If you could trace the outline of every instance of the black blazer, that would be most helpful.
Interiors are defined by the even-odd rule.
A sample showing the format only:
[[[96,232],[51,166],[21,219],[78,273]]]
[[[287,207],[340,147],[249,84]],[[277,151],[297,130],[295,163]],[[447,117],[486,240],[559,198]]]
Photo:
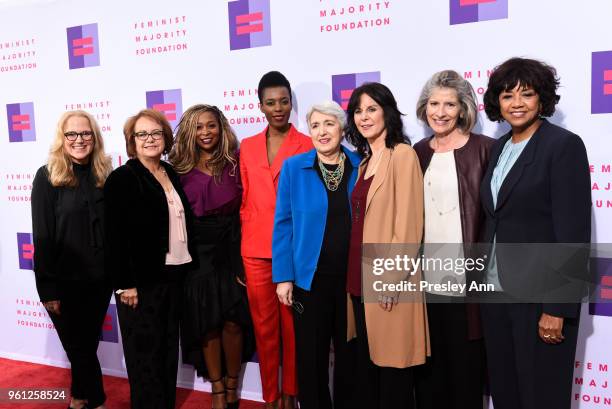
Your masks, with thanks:
[[[162,278],[161,274],[165,265],[165,258],[169,248],[169,221],[167,199],[163,188],[145,166],[138,159],[130,159],[126,164],[114,170],[109,176],[104,186],[106,223],[106,266],[113,281],[113,287],[117,289],[136,288],[159,282]],[[191,208],[183,190],[178,176],[169,163],[161,161],[170,180],[181,199],[185,211],[188,241],[190,255],[194,258],[192,220]]]
[[[591,192],[589,164],[585,147],[580,137],[543,119],[541,125],[531,138],[503,182],[498,195],[497,206],[493,207],[491,184],[492,175],[504,145],[511,137],[511,132],[501,137],[492,148],[489,166],[481,184],[481,198],[485,214],[485,220],[481,238],[483,242],[491,243],[496,236],[496,243],[590,243],[591,231]],[[514,250],[502,246],[497,247],[496,253],[500,283],[505,292],[523,294],[530,290],[532,295],[543,289],[537,285],[545,285],[544,293],[548,293],[562,280],[559,273],[551,270],[550,260],[543,260],[542,247],[534,246],[517,246]],[[578,251],[571,263],[565,263],[565,267],[572,267],[569,274],[580,280],[587,280],[588,252]],[[575,317],[579,310],[579,305],[568,303],[546,303],[544,298],[543,312],[556,316]],[[547,245],[548,257],[559,250]]]

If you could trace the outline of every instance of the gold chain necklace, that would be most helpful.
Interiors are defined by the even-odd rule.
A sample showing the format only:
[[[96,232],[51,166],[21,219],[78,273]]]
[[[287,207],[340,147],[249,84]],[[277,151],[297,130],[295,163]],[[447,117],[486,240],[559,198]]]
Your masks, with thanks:
[[[332,171],[328,170],[324,165],[320,159],[318,159],[318,164],[325,184],[328,190],[333,191],[337,190],[342,180],[344,172],[344,167],[345,153],[341,152],[338,166]]]

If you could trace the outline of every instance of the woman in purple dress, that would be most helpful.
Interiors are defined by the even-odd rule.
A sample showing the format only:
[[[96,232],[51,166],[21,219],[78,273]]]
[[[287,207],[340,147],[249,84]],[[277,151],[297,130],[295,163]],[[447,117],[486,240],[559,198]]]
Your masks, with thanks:
[[[168,158],[181,176],[181,182],[195,216],[195,228],[198,266],[191,270],[186,278],[184,314],[182,333],[183,361],[194,365],[200,374],[211,381],[213,398],[213,408],[238,408],[237,390],[242,361],[248,359],[252,349],[249,345],[250,319],[244,283],[240,251],[240,236],[239,211],[242,193],[237,155],[238,141],[223,113],[215,106],[198,104],[191,107],[184,113],[176,130],[176,142]]]

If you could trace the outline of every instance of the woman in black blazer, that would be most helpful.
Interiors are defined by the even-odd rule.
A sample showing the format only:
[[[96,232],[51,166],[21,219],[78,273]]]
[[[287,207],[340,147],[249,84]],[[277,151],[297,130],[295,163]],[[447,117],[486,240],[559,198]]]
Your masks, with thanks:
[[[187,265],[191,263],[190,228],[191,219],[190,208],[177,175],[169,164],[160,159],[171,149],[173,141],[170,125],[162,114],[153,110],[143,110],[126,121],[124,132],[129,161],[111,173],[105,186],[108,248],[107,266],[113,278],[124,352],[130,387],[132,408],[174,409],[178,360],[179,318],[183,280]]]
[[[512,130],[500,138],[492,148],[489,167],[481,184],[481,197],[486,217],[482,234],[483,242],[494,244],[486,274],[486,282],[495,286],[494,301],[505,301],[482,304],[481,310],[491,389],[495,409],[570,408],[573,364],[577,340],[580,309],[579,298],[558,297],[551,291],[566,281],[561,274],[569,272],[550,269],[554,260],[543,256],[567,251],[563,243],[590,243],[591,209],[589,166],[585,146],[578,136],[542,118],[551,116],[560,97],[556,93],[559,82],[554,68],[535,60],[514,58],[498,66],[491,75],[484,98],[486,115],[493,121],[507,121]],[[587,280],[588,251],[577,251],[572,260],[570,275],[579,280]]]
[[[104,269],[104,242],[103,238],[104,208],[103,186],[112,168],[110,158],[105,154],[102,136],[98,124],[89,113],[82,111],[70,111],[63,114],[58,123],[47,164],[39,169],[33,182],[31,202],[34,246],[34,269],[38,293],[53,322],[71,365],[72,386],[70,408],[81,409],[86,407],[98,409],[104,409],[105,396],[100,365],[97,355],[100,333],[111,295],[110,281]]]

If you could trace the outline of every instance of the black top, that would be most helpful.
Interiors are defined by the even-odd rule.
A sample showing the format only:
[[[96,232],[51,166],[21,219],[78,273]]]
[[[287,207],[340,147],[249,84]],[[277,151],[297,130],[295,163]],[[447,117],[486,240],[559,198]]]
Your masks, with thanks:
[[[106,266],[112,278],[114,288],[119,289],[137,288],[157,283],[166,279],[163,275],[166,255],[169,249],[169,219],[167,199],[163,188],[150,171],[138,159],[130,159],[126,164],[116,169],[109,176],[104,187],[106,216]],[[161,163],[181,200],[185,211],[189,252],[193,259],[196,253],[193,248],[192,213],[178,176],[169,164],[162,161]]]
[[[348,191],[348,181],[352,171],[352,167],[349,159],[345,157],[344,166],[344,174],[338,189],[334,191],[329,190],[325,185],[321,171],[318,164],[318,160],[316,157],[314,166],[326,189],[328,201],[326,222],[324,235],[320,254],[316,270],[318,274],[328,274],[345,276],[347,267],[348,250],[349,246],[351,222]],[[327,169],[331,171],[335,170],[339,165],[333,165],[323,164]]]
[[[95,188],[95,181],[90,165],[73,164],[73,170],[78,182],[77,187],[55,187],[50,184],[46,165],[39,168],[33,182],[31,201],[34,249],[34,269],[37,288],[41,301],[59,300],[59,288],[65,281],[103,281],[106,277],[104,271],[103,236],[104,208],[102,188]]]

